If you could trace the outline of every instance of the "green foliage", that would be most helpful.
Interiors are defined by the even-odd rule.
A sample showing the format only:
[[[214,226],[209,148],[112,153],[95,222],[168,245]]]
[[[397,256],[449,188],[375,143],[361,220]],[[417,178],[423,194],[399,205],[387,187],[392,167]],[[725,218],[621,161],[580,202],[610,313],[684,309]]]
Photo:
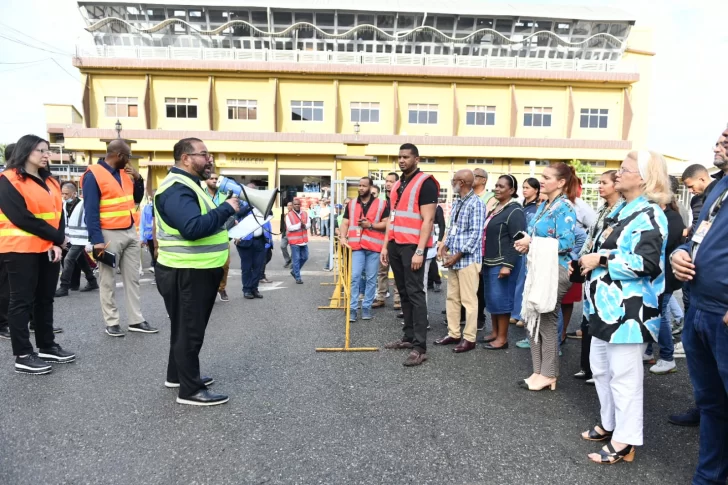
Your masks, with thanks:
[[[5,165],[6,161],[4,155],[7,144],[3,143],[0,143],[0,165]]]

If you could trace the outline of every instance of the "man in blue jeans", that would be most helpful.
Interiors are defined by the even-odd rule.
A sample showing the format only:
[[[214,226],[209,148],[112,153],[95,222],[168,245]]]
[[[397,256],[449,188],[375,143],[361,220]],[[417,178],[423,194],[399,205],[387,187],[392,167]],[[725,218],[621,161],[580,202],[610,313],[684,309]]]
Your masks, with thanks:
[[[259,282],[262,276],[265,263],[266,251],[266,246],[269,242],[270,233],[266,231],[267,228],[260,226],[253,232],[247,235],[243,238],[234,240],[241,262],[242,279],[244,299],[261,299],[263,298],[258,289]],[[256,217],[258,221],[262,224],[264,219],[261,213],[256,210],[247,216],[249,218]]]
[[[366,280],[362,305],[362,320],[369,320],[373,317],[371,311],[377,289],[377,275],[379,268],[379,260],[385,239],[385,233],[389,215],[389,209],[386,202],[372,196],[371,189],[373,182],[370,177],[361,177],[359,184],[359,197],[355,200],[351,200],[345,208],[340,232],[342,244],[348,244],[352,249],[352,263],[350,309],[350,322],[356,322],[359,296],[362,291],[361,284],[362,275],[366,273]]]
[[[301,211],[301,202],[299,198],[293,200],[292,210],[286,215],[287,238],[291,249],[292,269],[291,274],[295,279],[297,284],[303,284],[301,277],[300,272],[308,258],[309,254],[307,243],[308,239],[307,229],[311,226],[308,215],[305,211]]]
[[[677,249],[671,256],[672,267],[676,277],[684,282],[690,293],[690,303],[682,336],[688,368],[700,417],[700,448],[698,464],[692,483],[696,485],[710,484],[725,485],[728,478],[728,244],[728,177],[723,177],[715,186],[705,200],[696,229],[690,241]],[[715,165],[722,170],[728,167],[726,152],[728,145],[728,129],[719,141],[722,159],[716,158]]]

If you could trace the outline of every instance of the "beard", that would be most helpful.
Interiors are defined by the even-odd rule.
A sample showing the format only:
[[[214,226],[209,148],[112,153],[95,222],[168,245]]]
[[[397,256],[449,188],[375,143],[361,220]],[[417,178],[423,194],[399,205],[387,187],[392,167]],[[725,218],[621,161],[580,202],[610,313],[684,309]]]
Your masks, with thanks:
[[[714,166],[722,170],[728,167],[728,159],[723,155],[719,155],[714,158]]]

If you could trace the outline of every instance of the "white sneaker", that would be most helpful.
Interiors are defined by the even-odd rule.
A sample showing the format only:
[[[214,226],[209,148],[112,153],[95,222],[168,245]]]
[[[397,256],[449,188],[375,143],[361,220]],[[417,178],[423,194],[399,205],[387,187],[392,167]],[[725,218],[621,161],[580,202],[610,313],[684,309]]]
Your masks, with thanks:
[[[649,371],[654,374],[661,375],[671,373],[673,373],[677,371],[676,365],[674,361],[667,361],[659,359],[656,364],[650,367]]]
[[[642,357],[643,363],[646,362],[648,362],[654,360],[654,356],[655,355],[651,354],[644,353]]]
[[[673,353],[674,358],[685,358],[685,351],[683,347],[683,342],[679,342],[674,345],[674,355]]]
[[[595,381],[594,378],[592,378],[587,380],[586,379],[585,383],[591,385],[595,385]]]

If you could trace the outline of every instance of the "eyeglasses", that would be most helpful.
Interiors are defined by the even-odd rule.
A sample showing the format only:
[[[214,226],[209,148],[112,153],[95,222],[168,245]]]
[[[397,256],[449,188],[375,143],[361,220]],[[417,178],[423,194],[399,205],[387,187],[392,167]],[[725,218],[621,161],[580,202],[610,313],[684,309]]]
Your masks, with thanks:
[[[476,178],[480,178],[487,179],[487,177],[482,175],[477,175],[473,176]]]
[[[628,170],[622,167],[621,168],[617,170],[617,174],[620,175],[624,173],[639,173],[639,170]]]
[[[189,153],[186,155],[193,156],[201,156],[205,158],[206,160],[210,160],[212,158],[212,154],[205,152],[201,152],[199,153]]]
[[[41,153],[43,155],[52,153],[51,152],[51,150],[47,149],[35,149],[35,151],[37,151]]]

